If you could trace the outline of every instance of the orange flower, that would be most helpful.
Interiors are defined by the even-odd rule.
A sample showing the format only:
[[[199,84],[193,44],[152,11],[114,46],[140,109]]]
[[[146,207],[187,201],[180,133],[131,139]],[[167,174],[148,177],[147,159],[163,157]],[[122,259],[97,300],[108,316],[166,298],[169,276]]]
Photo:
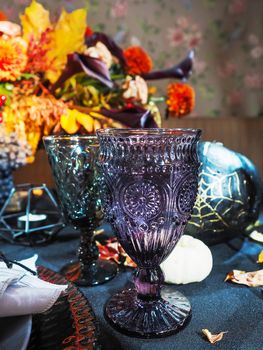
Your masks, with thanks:
[[[27,47],[26,49],[26,44],[23,39],[19,38],[10,38],[7,40],[0,38],[0,81],[15,81],[21,74],[26,67],[27,59],[26,53]]]
[[[167,93],[168,97],[166,102],[167,102],[169,112],[173,112],[173,115],[179,118],[184,116],[188,114],[193,110],[195,103],[195,94],[194,90],[190,85],[183,83],[172,83],[168,85]]]
[[[0,11],[0,21],[4,21],[7,20],[7,17],[3,11]]]
[[[125,50],[124,51],[124,55],[126,59],[127,63],[127,70],[128,74],[137,75],[150,72],[153,66],[152,61],[149,55],[140,47],[134,46],[135,47],[130,47]]]

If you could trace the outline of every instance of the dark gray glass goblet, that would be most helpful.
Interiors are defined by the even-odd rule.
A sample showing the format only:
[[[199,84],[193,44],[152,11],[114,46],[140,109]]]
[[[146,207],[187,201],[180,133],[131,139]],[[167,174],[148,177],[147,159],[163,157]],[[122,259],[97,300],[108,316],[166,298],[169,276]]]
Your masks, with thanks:
[[[111,223],[122,246],[138,266],[134,279],[135,288],[126,289],[114,295],[106,304],[105,311],[106,318],[119,330],[130,335],[145,337],[158,337],[168,335],[175,332],[185,325],[191,314],[191,307],[189,301],[172,287],[163,287],[164,277],[159,264],[167,258],[182,235],[195,201],[198,185],[198,171],[199,165],[196,147],[202,131],[193,129],[107,129],[97,131],[100,146],[99,167],[103,174],[101,190],[101,197],[106,219]]]
[[[69,263],[60,271],[69,280],[80,286],[90,286],[100,284],[109,280],[115,276],[117,272],[117,267],[115,263],[98,259],[99,253],[93,238],[94,231],[99,225],[103,218],[100,206],[100,202],[98,194],[98,183],[99,179],[96,166],[98,151],[98,142],[96,136],[49,136],[43,138],[44,143],[55,181],[63,215],[65,219],[66,223],[70,224],[81,231],[80,242],[80,246],[78,250],[78,261]]]

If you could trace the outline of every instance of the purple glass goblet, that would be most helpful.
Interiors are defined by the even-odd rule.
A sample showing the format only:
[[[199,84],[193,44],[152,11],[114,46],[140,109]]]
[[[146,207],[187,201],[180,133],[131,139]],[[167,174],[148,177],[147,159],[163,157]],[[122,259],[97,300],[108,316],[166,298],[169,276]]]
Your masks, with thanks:
[[[199,164],[197,156],[197,144],[201,134],[201,130],[193,129],[108,129],[97,131],[100,147],[99,166],[102,173],[101,198],[106,219],[110,222],[122,246],[138,266],[134,279],[135,288],[125,289],[111,297],[105,308],[105,314],[110,323],[119,330],[129,335],[148,338],[165,336],[173,333],[185,325],[191,314],[191,307],[189,301],[172,287],[164,287],[164,278],[160,265],[169,255],[182,235],[195,201],[198,185],[198,172]]]

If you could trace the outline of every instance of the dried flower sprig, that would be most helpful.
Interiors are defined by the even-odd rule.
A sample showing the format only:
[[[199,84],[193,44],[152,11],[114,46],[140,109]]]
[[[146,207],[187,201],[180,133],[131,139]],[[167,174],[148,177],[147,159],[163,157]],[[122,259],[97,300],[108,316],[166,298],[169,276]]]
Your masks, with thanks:
[[[218,333],[219,334],[213,334],[207,329],[202,329],[202,332],[203,334],[211,344],[215,344],[217,342],[222,340],[225,333],[227,333],[227,331]]]
[[[245,285],[249,287],[254,287],[263,286],[263,270],[254,271],[252,272],[248,272],[237,270],[233,270],[226,275],[225,281],[229,281],[234,283],[241,284]]]

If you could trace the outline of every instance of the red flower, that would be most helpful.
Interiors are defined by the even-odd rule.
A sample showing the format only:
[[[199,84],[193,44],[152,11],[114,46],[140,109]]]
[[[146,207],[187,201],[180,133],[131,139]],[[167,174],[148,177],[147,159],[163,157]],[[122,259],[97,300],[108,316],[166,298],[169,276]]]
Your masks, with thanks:
[[[134,46],[135,47],[130,47],[125,50],[124,53],[124,57],[126,58],[127,64],[127,70],[128,74],[137,75],[150,72],[153,66],[152,61],[149,55],[140,47]]]
[[[190,85],[183,83],[172,83],[168,85],[167,95],[167,103],[169,112],[173,112],[173,116],[180,118],[188,114],[193,110],[195,103],[195,94],[194,90]]]
[[[93,34],[93,30],[88,26],[87,25],[85,32],[85,38],[89,37],[90,36]]]

